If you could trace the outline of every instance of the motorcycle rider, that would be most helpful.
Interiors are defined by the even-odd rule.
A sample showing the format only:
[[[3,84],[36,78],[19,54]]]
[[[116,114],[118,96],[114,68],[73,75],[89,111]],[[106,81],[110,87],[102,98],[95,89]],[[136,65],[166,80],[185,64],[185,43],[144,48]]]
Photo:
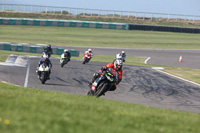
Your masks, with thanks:
[[[83,58],[84,61],[85,59],[86,58],[87,58],[87,62],[89,62],[93,56],[93,52],[92,51],[90,47],[87,52],[86,50]],[[89,57],[89,58],[88,59],[88,57]],[[84,62],[83,63],[84,65]]]
[[[47,79],[50,79],[51,70],[52,66],[52,64],[48,57],[46,56],[48,55],[44,55],[40,60],[38,64],[37,71],[38,77],[39,75],[38,70],[41,64],[43,64],[43,63],[49,67],[49,74]]]
[[[126,55],[125,51],[122,51],[121,54],[123,61],[124,63],[125,61]]]
[[[115,60],[114,63],[109,63],[105,66],[104,66],[100,69],[98,73],[94,73],[92,80],[92,82],[89,82],[89,86],[91,87],[92,83],[99,77],[101,76],[103,72],[107,70],[108,68],[112,68],[118,72],[119,74],[119,79],[118,83],[113,83],[113,85],[111,89],[108,90],[110,91],[114,91],[116,89],[116,85],[117,85],[121,82],[122,78],[122,75],[123,71],[122,70],[123,64],[122,60]]]
[[[92,58],[93,54],[92,49],[90,47],[86,52],[85,50],[85,54],[86,54],[90,57]]]
[[[63,53],[62,53],[61,57],[62,59],[62,55],[69,60],[66,61],[69,62],[71,57],[71,55],[68,49],[64,49]]]
[[[116,54],[115,60],[114,61],[118,59],[123,61],[124,63],[125,61],[126,55],[124,51],[123,51],[120,53]]]
[[[43,51],[43,52],[49,55],[48,56],[50,59],[51,54],[53,54],[53,52],[51,46],[52,45],[47,45],[46,49],[45,47]],[[44,54],[43,53],[43,55],[44,55]]]

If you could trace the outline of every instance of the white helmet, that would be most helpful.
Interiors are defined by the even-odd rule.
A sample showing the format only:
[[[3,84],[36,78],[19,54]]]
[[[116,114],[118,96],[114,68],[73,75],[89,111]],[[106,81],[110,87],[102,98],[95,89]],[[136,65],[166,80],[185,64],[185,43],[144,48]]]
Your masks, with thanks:
[[[114,67],[116,71],[117,69],[117,71],[121,69],[122,69],[123,65],[123,64],[122,60],[116,60],[114,63]]]
[[[64,49],[64,51],[65,53],[69,51],[68,49]]]
[[[122,58],[121,54],[119,53],[117,54],[116,55],[116,59],[121,60]]]
[[[92,52],[91,48],[89,48],[88,51],[90,54]]]
[[[43,56],[44,60],[46,58],[48,58],[48,56],[49,55],[45,54]]]

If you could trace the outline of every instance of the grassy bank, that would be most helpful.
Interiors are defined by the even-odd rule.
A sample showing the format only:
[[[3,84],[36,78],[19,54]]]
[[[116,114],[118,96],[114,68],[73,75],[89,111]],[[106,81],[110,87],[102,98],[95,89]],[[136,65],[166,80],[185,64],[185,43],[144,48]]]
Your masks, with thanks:
[[[46,44],[56,45],[69,46],[75,46],[98,47],[105,47],[128,48],[134,48],[157,49],[200,49],[200,44],[199,46],[200,38],[200,34],[175,33],[166,32],[144,31],[134,31],[114,30],[100,29],[80,28],[60,27],[30,26],[4,25],[0,25],[0,33],[1,42],[27,43]]]
[[[157,25],[173,26],[192,27],[199,28],[200,26],[199,22],[198,21],[194,22],[188,21],[175,21],[173,20],[169,21],[166,19],[162,19],[162,20],[154,18],[152,20],[149,18],[145,18],[145,20],[141,19],[139,20],[135,20],[135,18],[123,18],[125,17],[119,18],[113,18],[112,14],[110,17],[99,17],[91,16],[85,17],[78,15],[79,16],[67,15],[61,15],[60,13],[56,14],[50,14],[52,13],[47,14],[43,13],[24,13],[8,11],[3,11],[5,12],[0,12],[0,16],[2,17],[15,18],[28,18],[45,19],[53,19],[70,20],[74,20],[91,21],[108,22],[122,23],[135,24],[140,24]]]
[[[197,114],[178,111],[167,110],[132,104],[117,102],[94,97],[70,95],[58,92],[44,91],[44,90],[25,88],[6,84],[0,82],[0,132],[5,133],[39,133],[43,132],[54,133],[95,133],[123,133],[121,132],[129,133],[137,132],[144,133],[154,133],[158,132],[173,133],[181,132],[182,133],[195,133],[200,132],[199,124],[200,122],[200,116]]]

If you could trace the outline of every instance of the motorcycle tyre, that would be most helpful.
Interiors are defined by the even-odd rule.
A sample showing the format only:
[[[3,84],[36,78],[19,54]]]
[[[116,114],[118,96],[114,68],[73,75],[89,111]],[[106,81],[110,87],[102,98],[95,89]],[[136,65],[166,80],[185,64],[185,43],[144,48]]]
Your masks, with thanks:
[[[47,76],[43,71],[41,74],[41,83],[44,84],[45,84],[46,80],[46,76]]]
[[[89,96],[94,96],[94,91],[93,90],[89,90],[87,94]]]
[[[99,97],[103,95],[107,90],[108,89],[106,84],[104,83],[106,82],[101,82],[98,86],[94,95],[97,97]]]
[[[87,60],[86,59],[85,57],[84,60],[82,64],[85,64]]]

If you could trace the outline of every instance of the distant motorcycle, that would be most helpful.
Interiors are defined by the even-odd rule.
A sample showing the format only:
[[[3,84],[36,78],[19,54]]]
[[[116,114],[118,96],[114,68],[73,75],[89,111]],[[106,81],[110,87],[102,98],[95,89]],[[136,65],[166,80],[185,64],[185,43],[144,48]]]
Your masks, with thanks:
[[[64,56],[66,55],[62,54],[60,58],[60,63],[61,67],[62,67],[69,62],[69,58],[67,57]]]
[[[88,92],[87,95],[89,95],[99,97],[103,95],[112,88],[113,84],[113,83],[117,83],[119,80],[119,75],[117,71],[116,72],[113,68],[109,68],[103,73],[102,74],[102,75],[94,81],[91,88]]]
[[[91,59],[92,58],[92,54],[90,54],[86,53],[83,58],[83,63],[82,64],[88,63]]]
[[[37,70],[39,77],[40,80],[42,84],[46,84],[45,83],[47,80],[49,76],[49,71],[50,71],[49,67],[45,64],[44,63],[40,65],[38,70]]]

